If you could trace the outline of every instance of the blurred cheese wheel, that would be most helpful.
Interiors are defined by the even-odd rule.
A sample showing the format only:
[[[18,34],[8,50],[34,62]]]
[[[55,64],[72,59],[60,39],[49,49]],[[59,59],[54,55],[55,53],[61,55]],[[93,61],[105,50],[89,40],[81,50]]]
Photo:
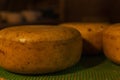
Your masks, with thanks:
[[[24,17],[27,23],[28,22],[34,22],[38,20],[42,15],[40,12],[34,11],[29,11],[25,10],[27,11],[22,11],[21,13]]]
[[[102,31],[106,28],[108,28],[106,27],[110,24],[106,23],[78,23],[72,22],[74,23],[64,23],[59,26],[70,27],[77,29],[81,34],[84,42],[83,43],[83,54],[88,54],[89,55],[93,54],[97,54],[101,52],[102,48]]]
[[[6,16],[6,20],[8,23],[9,24],[18,24],[22,23],[23,18],[21,14],[17,12],[9,12],[4,16]]]
[[[6,21],[7,13],[9,13],[5,11],[1,11],[0,14],[1,20]]]
[[[114,62],[120,64],[120,24],[115,24],[113,25],[112,25],[107,29],[104,31],[103,36],[103,47],[105,55],[109,58],[107,59],[109,59]]]
[[[43,25],[25,25],[21,26],[17,26],[8,28],[6,28],[0,31],[0,66],[9,71],[17,73],[28,74],[49,73],[59,71],[67,68],[72,66],[78,62],[80,60],[82,48],[82,39],[80,33],[76,29],[64,27],[47,26]]]

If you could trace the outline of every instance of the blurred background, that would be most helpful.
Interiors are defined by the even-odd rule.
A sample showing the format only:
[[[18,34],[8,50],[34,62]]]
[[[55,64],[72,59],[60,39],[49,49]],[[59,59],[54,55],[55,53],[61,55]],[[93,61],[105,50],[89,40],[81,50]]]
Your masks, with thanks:
[[[3,26],[10,25],[28,24],[58,24],[64,22],[105,22],[116,23],[120,22],[120,0],[0,0],[0,21],[1,25],[5,25]]]

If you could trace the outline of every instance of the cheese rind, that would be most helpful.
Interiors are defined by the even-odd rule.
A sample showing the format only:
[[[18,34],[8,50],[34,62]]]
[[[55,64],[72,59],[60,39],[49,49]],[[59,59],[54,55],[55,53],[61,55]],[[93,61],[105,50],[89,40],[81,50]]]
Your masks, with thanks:
[[[80,33],[76,30],[72,28],[57,27],[51,26],[37,26],[31,25],[33,26],[23,26],[8,28],[4,29],[1,31],[0,32],[0,66],[7,70],[11,71],[12,72],[26,74],[38,74],[49,73],[58,71],[63,70],[74,65],[75,64],[80,60],[82,48],[82,39]],[[19,32],[19,36],[15,36],[18,34]],[[20,37],[24,37],[23,39]],[[22,35],[23,33],[25,35]],[[32,33],[27,33],[30,32]],[[22,34],[20,34],[21,32]],[[44,34],[46,35],[43,35]]]
[[[114,62],[118,64],[120,64],[120,44],[119,46],[120,40],[120,24],[116,24],[112,25],[107,29],[104,31],[103,36],[103,45],[104,53],[108,59],[109,59]]]
[[[83,39],[83,54],[91,55],[92,54],[97,54],[101,52],[102,50],[102,34],[103,30],[107,28],[109,24],[107,23],[89,23],[85,22],[87,23],[72,22],[70,23],[66,23],[60,24],[60,26],[69,27],[75,28],[76,29],[80,32]]]

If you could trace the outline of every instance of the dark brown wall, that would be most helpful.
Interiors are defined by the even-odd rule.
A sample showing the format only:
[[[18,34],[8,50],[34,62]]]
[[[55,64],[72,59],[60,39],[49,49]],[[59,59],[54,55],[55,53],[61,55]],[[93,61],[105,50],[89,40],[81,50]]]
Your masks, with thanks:
[[[116,22],[120,22],[120,0],[64,0],[65,2],[65,21],[105,21]],[[52,4],[50,3],[56,4],[54,0],[0,0],[0,10],[18,10],[18,11],[22,9],[28,8],[32,8],[34,9],[38,8],[38,10],[42,8],[46,8],[49,6],[46,6]],[[62,9],[61,10],[62,12]]]
[[[114,22],[120,22],[120,0],[112,0],[111,4],[112,2],[111,7],[110,14],[111,12],[110,16],[109,16],[111,21]]]
[[[66,3],[66,12],[65,10],[66,15],[65,17],[66,21],[109,21],[111,16],[113,15],[113,10],[112,6],[117,6],[113,4],[115,4],[115,0],[67,0]],[[118,4],[116,5],[120,8],[120,0],[118,0],[117,2],[119,1],[119,3],[116,3]]]

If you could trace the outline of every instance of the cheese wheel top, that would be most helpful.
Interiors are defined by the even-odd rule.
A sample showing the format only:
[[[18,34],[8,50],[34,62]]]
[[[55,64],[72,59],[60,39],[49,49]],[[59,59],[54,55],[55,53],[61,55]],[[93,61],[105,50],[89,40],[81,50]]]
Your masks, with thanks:
[[[79,23],[75,22],[71,22],[73,23],[64,23],[59,26],[71,27],[75,28],[81,32],[83,33],[86,32],[84,33],[89,32],[99,32],[103,30],[105,29],[103,28],[105,28],[110,24],[106,23],[81,23],[77,22]]]
[[[104,31],[104,34],[114,35],[118,36],[116,35],[120,35],[120,23],[116,23],[118,24],[114,24],[112,25]]]
[[[16,41],[22,41],[20,42],[31,41],[53,41],[64,40],[71,39],[75,37],[80,36],[80,32],[75,29],[71,28],[63,27],[44,25],[23,25],[21,26],[17,26],[6,28],[0,31],[0,39],[4,39]]]

